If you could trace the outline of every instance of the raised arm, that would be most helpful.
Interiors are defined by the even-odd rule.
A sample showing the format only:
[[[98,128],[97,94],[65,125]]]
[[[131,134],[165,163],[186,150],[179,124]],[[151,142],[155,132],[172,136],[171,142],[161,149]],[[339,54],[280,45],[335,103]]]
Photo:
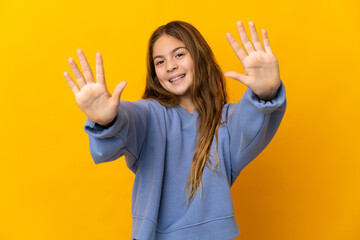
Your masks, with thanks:
[[[79,49],[77,53],[84,74],[81,73],[73,59],[69,58],[69,64],[79,86],[79,88],[67,72],[63,73],[66,79],[75,96],[77,104],[80,108],[88,117],[84,128],[89,135],[90,151],[95,163],[100,163],[115,160],[124,155],[125,155],[127,165],[134,173],[137,168],[137,160],[141,150],[146,133],[148,116],[148,110],[145,104],[120,101],[120,96],[127,83],[123,81],[117,85],[112,95],[108,92],[105,81],[103,63],[102,57],[100,53],[96,54],[96,83],[90,67],[83,52]]]
[[[286,99],[285,88],[280,78],[278,62],[270,47],[268,36],[264,28],[262,31],[264,50],[259,40],[254,23],[249,21],[252,44],[246,34],[243,24],[239,21],[237,24],[240,39],[245,51],[241,47],[236,41],[231,34],[227,33],[226,36],[231,46],[245,70],[245,75],[234,71],[226,72],[225,76],[230,77],[243,83],[248,87],[242,99],[228,111],[234,111],[228,123],[230,138],[230,149],[232,172],[232,184],[243,168],[261,153],[270,142],[278,130],[286,109]]]

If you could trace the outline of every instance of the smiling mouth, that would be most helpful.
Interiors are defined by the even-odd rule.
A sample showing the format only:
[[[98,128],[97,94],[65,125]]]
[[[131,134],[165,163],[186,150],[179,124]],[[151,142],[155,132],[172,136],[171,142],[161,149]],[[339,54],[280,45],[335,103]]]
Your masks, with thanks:
[[[185,77],[186,74],[183,74],[175,78],[169,80],[170,83],[174,83],[173,82]]]

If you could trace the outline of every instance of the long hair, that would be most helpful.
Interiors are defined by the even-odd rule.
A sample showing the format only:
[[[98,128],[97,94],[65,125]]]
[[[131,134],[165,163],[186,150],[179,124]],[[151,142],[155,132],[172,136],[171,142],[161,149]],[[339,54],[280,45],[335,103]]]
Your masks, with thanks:
[[[182,21],[173,21],[156,29],[149,39],[147,53],[147,71],[145,92],[142,97],[144,99],[154,99],[164,106],[171,107],[179,104],[179,97],[169,92],[162,87],[156,75],[153,59],[153,48],[156,41],[163,35],[169,35],[183,42],[188,50],[194,62],[194,78],[190,87],[190,95],[195,108],[198,113],[197,126],[197,133],[198,138],[192,162],[190,173],[186,185],[186,190],[189,194],[187,198],[187,203],[193,200],[200,184],[202,196],[202,184],[201,179],[205,166],[209,167],[217,174],[216,166],[220,167],[217,151],[217,137],[218,128],[221,123],[222,109],[227,100],[227,96],[225,83],[225,79],[212,51],[207,43],[198,30],[190,24]],[[210,153],[211,145],[215,134],[216,140],[215,145],[217,157]],[[210,160],[209,155],[213,156],[217,161],[214,167]]]

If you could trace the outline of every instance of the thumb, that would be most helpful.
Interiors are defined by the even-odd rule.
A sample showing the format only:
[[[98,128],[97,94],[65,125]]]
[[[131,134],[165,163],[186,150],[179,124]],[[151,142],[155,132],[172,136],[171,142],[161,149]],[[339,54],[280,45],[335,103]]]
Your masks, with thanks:
[[[127,82],[123,81],[119,83],[115,88],[113,92],[112,98],[118,101],[119,101],[121,95],[124,89],[127,84]]]
[[[242,83],[247,86],[248,86],[248,84],[250,80],[251,79],[247,76],[234,71],[227,71],[229,72],[225,72],[224,75],[225,77],[229,77],[238,81]]]

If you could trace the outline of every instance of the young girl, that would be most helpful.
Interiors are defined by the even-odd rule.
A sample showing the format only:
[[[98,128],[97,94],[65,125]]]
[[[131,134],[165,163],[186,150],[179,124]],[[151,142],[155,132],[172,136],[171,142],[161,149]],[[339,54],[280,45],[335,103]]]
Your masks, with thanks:
[[[252,161],[269,143],[278,129],[286,108],[286,102],[284,85],[280,79],[277,60],[271,50],[266,30],[262,30],[264,50],[260,42],[253,22],[249,22],[252,44],[249,40],[241,22],[236,23],[245,52],[229,33],[225,35],[245,70],[245,75],[235,72],[227,72],[223,74],[213,55],[212,51],[200,33],[190,24],[179,21],[173,21],[158,28],[150,37],[147,55],[147,68],[146,87],[142,99],[136,102],[120,101],[120,96],[127,82],[122,82],[116,86],[112,96],[106,89],[101,53],[96,54],[96,83],[84,54],[81,50],[76,51],[83,70],[82,74],[71,57],[69,63],[79,87],[65,71],[65,77],[76,97],[77,104],[88,117],[84,129],[89,135],[91,154],[96,164],[114,160],[124,155],[128,169],[136,174],[132,197],[132,206],[133,226],[131,239],[146,240],[182,240],[186,239],[209,240],[226,240],[236,238],[240,233],[235,220],[230,188],[244,167]],[[249,87],[237,105],[228,103],[224,76],[236,79]]]

